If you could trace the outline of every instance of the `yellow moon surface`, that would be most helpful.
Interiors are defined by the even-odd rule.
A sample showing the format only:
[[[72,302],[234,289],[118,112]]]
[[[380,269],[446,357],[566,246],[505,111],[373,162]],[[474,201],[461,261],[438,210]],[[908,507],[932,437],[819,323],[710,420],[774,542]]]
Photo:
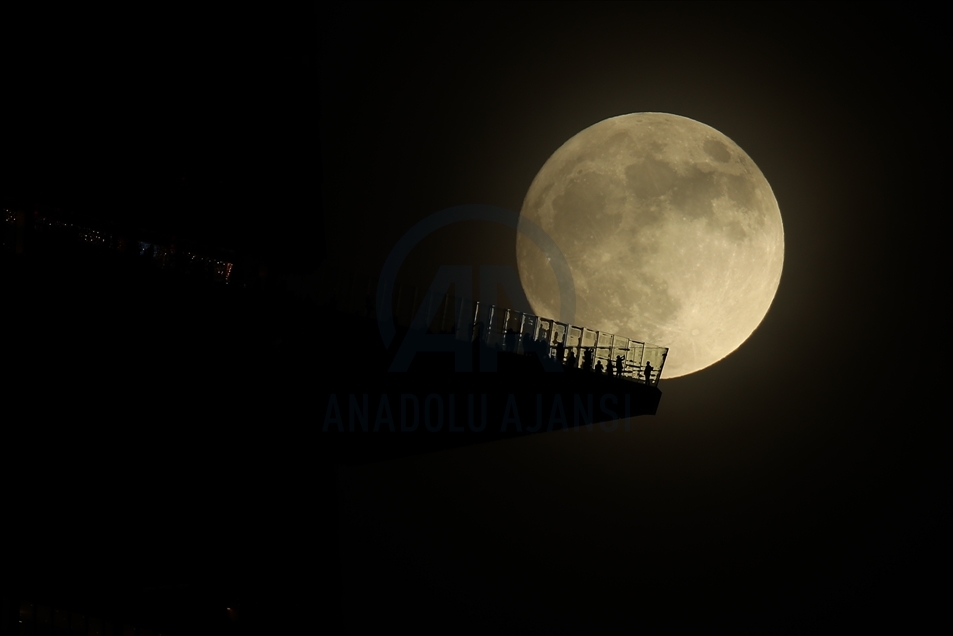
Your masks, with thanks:
[[[754,332],[768,311],[779,285],[784,257],[784,235],[779,205],[765,177],[749,156],[725,134],[692,119],[665,113],[636,113],[607,119],[581,131],[556,150],[534,179],[525,198],[520,217],[536,222],[555,242],[568,262],[577,294],[574,324],[670,348],[662,373],[668,379],[702,370],[732,353]],[[545,254],[520,232],[516,244],[519,275],[527,297],[536,315],[559,317],[559,285]]]

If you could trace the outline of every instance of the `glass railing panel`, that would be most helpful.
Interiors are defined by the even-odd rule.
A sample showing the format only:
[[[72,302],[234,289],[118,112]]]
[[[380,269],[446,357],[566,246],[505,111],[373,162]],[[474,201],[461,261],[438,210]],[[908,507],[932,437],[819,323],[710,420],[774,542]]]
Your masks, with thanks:
[[[504,346],[506,351],[515,352],[518,350],[522,325],[522,319],[523,313],[516,310],[507,310],[504,323]]]
[[[552,323],[550,320],[543,318],[537,318],[536,337],[537,340],[542,340],[550,344],[553,342],[552,337],[553,332],[552,329]]]
[[[630,339],[629,344],[629,348],[626,353],[625,362],[624,376],[639,380],[642,379],[641,371],[642,359],[644,344]]]
[[[568,324],[553,321],[552,326],[552,336],[551,340],[552,344],[553,357],[561,362],[566,361],[567,353],[572,350],[567,348],[567,342],[569,326]]]
[[[613,373],[614,369],[612,354],[612,334],[597,331],[595,352],[596,366],[597,370]]]
[[[523,313],[521,316],[519,333],[520,337],[520,353],[528,353],[531,351],[537,351],[540,349],[532,347],[536,341],[537,320],[535,316]]]
[[[622,377],[645,383],[647,371],[649,384],[656,384],[663,369],[668,349],[634,340],[624,336],[559,322],[552,319],[502,307],[497,307],[448,293],[422,293],[414,287],[396,284],[392,294],[394,320],[399,326],[409,327],[419,311],[429,311],[432,319],[429,325],[431,333],[452,333],[461,339],[481,338],[488,343],[508,351],[541,355],[557,358],[561,352],[564,363],[574,359],[576,367],[582,368],[587,357],[591,355],[590,367],[618,377],[620,367]],[[376,301],[374,286],[368,283],[366,294],[362,286],[356,295],[362,312],[367,313],[368,297]],[[337,301],[350,300],[340,285],[342,276],[335,281]],[[143,242],[136,247],[152,256],[156,254],[155,246]]]
[[[488,325],[486,337],[487,344],[494,346],[502,346],[502,338],[503,324],[506,310],[495,306],[490,306],[488,318]]]
[[[596,331],[586,328],[582,328],[581,346],[585,348],[591,348],[595,347],[596,341]]]

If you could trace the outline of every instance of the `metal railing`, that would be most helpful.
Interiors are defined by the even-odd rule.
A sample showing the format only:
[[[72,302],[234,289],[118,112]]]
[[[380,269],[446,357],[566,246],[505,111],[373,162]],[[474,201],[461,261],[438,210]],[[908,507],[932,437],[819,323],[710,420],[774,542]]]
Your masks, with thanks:
[[[422,326],[430,333],[454,334],[458,340],[478,340],[501,351],[546,356],[561,363],[565,368],[603,373],[657,386],[669,348],[647,343],[627,337],[495,305],[447,294],[424,292],[413,286],[396,283],[392,293],[392,315],[396,326],[405,328],[420,327],[421,316],[432,316],[429,324]],[[341,276],[326,273],[316,279],[309,295],[326,305],[332,305],[340,311],[372,320],[377,316],[375,281],[353,274]]]

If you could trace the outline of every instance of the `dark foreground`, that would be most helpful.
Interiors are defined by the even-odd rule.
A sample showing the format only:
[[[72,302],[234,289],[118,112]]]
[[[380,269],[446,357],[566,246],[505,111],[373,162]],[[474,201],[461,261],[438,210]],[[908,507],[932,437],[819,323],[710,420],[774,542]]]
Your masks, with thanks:
[[[3,362],[6,372],[3,458],[6,518],[13,531],[4,544],[2,633],[47,633],[64,621],[89,634],[119,634],[134,626],[143,634],[283,633],[338,626],[342,584],[336,468],[576,426],[628,426],[626,418],[656,412],[659,389],[627,380],[576,373],[545,373],[537,359],[500,356],[498,373],[452,373],[452,358],[421,357],[409,374],[387,374],[387,353],[377,341],[328,337],[348,318],[307,304],[269,284],[230,286],[162,271],[111,252],[86,249],[62,254],[1,254],[4,325]],[[374,325],[354,324],[364,334]]]

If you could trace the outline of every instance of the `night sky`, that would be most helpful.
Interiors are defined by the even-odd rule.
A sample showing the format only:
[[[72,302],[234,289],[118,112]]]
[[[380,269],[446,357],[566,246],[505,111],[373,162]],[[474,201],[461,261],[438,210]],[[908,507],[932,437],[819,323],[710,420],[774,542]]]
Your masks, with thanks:
[[[634,420],[632,431],[550,434],[342,472],[342,539],[347,617],[355,626],[396,622],[532,629],[685,626],[720,622],[773,632],[798,631],[833,621],[854,625],[885,620],[915,621],[938,609],[939,589],[932,582],[947,522],[949,429],[936,405],[945,339],[940,322],[940,241],[942,149],[949,139],[941,89],[950,54],[934,15],[914,5],[884,4],[833,8],[796,4],[546,4],[379,7],[366,5],[326,13],[322,60],[322,155],[330,261],[376,270],[396,240],[418,220],[449,206],[479,202],[518,211],[531,180],[552,152],[575,133],[610,116],[643,111],[673,112],[708,124],[735,140],[757,164],[773,187],[784,221],[786,258],[779,290],[765,321],[739,350],[701,373],[663,382],[658,415]],[[512,238],[492,229],[475,227],[433,239],[407,276],[441,264],[513,263]]]
[[[173,236],[242,251],[286,255],[323,242],[319,212],[317,56],[313,6],[288,12],[196,9],[180,5],[116,12],[108,9],[78,8],[50,11],[6,9],[2,26],[5,130],[2,183],[6,202],[23,206],[59,207],[132,234],[144,228],[161,236]]]
[[[755,161],[775,191],[785,229],[785,264],[778,293],[763,323],[740,349],[707,370],[662,383],[658,415],[633,419],[629,430],[554,433],[338,471],[344,617],[355,633],[382,626],[509,632],[681,628],[720,624],[772,633],[800,632],[822,625],[908,624],[937,612],[944,597],[940,548],[949,533],[949,427],[941,377],[949,351],[942,317],[948,283],[942,245],[948,107],[949,45],[938,14],[922,5],[885,3],[828,7],[817,4],[619,3],[396,4],[344,3],[288,12],[110,12],[20,16],[3,20],[3,196],[16,204],[66,206],[125,227],[146,227],[266,254],[296,268],[304,279],[320,266],[376,279],[391,247],[419,220],[450,206],[477,203],[518,211],[532,179],[551,153],[577,132],[610,116],[647,111],[674,113],[705,123],[730,137]],[[408,259],[404,279],[424,286],[443,264],[515,264],[515,236],[501,229],[469,223],[432,236]]]

